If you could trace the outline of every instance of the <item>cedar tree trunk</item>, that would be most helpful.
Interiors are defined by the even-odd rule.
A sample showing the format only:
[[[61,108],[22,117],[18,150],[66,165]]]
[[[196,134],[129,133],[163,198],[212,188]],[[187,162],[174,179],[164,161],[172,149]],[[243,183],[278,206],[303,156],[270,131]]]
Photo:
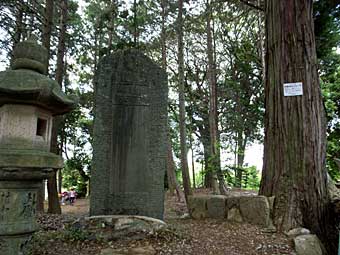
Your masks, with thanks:
[[[265,123],[264,162],[260,192],[263,196],[276,196],[274,208],[274,223],[279,230],[287,230],[300,226],[304,226],[319,236],[323,241],[327,240],[327,235],[333,231],[329,224],[328,204],[329,202],[326,184],[327,179],[325,165],[326,121],[321,95],[317,66],[312,10],[313,0],[288,0],[282,1],[268,0],[266,6],[266,34],[267,38],[266,51],[265,110],[266,108]],[[303,82],[303,96],[284,96],[283,83]],[[328,247],[336,244],[328,243]]]

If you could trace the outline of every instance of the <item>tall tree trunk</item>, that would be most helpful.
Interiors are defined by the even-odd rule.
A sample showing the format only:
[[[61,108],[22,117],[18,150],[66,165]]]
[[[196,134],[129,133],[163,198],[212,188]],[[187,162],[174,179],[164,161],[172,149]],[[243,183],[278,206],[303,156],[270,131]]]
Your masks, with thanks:
[[[199,126],[199,131],[201,135],[201,141],[203,145],[204,155],[204,187],[207,188],[212,188],[213,186],[213,175],[212,170],[210,166],[211,151],[210,147],[211,145],[210,136],[209,123],[209,119],[205,120],[203,117],[203,121],[207,123],[206,127],[201,126],[200,128]]]
[[[57,57],[56,80],[61,88],[62,84],[64,75],[64,67],[65,65],[64,60],[66,48],[66,40],[68,11],[67,0],[62,0],[60,4],[61,8],[60,27],[59,41],[58,44]],[[60,214],[61,210],[59,202],[57,189],[56,174],[55,174],[48,179],[48,186],[49,206],[48,213],[55,213]],[[57,154],[62,154],[62,146],[58,142],[58,131],[62,126],[62,117],[55,117],[53,123],[51,142],[51,151]]]
[[[170,133],[170,127],[168,122],[168,130],[167,151],[168,155],[167,160],[167,175],[169,187],[170,194],[173,195],[175,190],[179,201],[182,201],[184,197],[183,191],[182,191],[180,186],[177,180],[175,170],[175,165],[173,157],[173,153],[171,141],[169,133]],[[162,22],[161,27],[162,28],[161,35],[162,57],[162,67],[166,72],[167,68],[167,61],[166,42],[167,38],[166,37],[166,29],[165,25],[167,17],[167,10],[166,12],[167,5],[166,0],[162,0],[161,3],[162,12],[161,14],[162,18]]]
[[[60,30],[59,39],[57,53],[57,59],[56,76],[56,80],[60,86],[61,88],[63,83],[64,73],[65,61],[64,61],[66,50],[66,43],[68,12],[68,5],[67,0],[61,0],[60,6],[61,8],[60,26],[59,24]]]
[[[189,143],[190,141],[191,157],[191,161],[192,165],[191,163],[192,168],[193,184],[193,189],[196,189],[195,173],[195,168],[194,153],[192,137],[192,132],[190,135],[190,139]]]
[[[161,0],[161,10],[162,8],[161,15],[162,19],[161,28],[161,38],[162,56],[162,66],[165,72],[167,68],[167,61],[166,42],[167,39],[166,34],[166,25],[167,13],[166,8],[167,10],[167,5],[166,1],[168,0]]]
[[[113,40],[115,33],[115,26],[116,10],[117,8],[116,4],[116,0],[112,0],[110,3],[110,15],[108,28],[109,32],[108,46],[109,52],[110,53],[113,47]]]
[[[237,145],[236,156],[237,160],[236,165],[236,179],[235,186],[240,188],[242,187],[242,183],[243,167],[245,155],[245,150],[247,141],[247,137],[243,137],[243,135],[244,135],[242,131],[238,131],[237,134]]]
[[[134,0],[133,4],[134,14],[134,47],[137,48],[138,41],[137,37],[138,39],[137,35],[138,31],[137,16],[137,4],[136,0]]]
[[[47,70],[45,71],[48,73],[50,54],[50,45],[52,29],[53,25],[54,5],[53,0],[46,0],[45,4],[44,19],[42,38],[42,42],[43,46],[47,49],[48,54],[46,66]],[[41,186],[38,191],[37,204],[37,211],[41,211],[40,212],[44,211],[45,190],[45,182],[43,181]]]
[[[57,189],[58,193],[62,193],[62,184],[63,180],[62,175],[62,169],[59,169],[58,172],[57,177],[58,175],[58,185]]]
[[[180,136],[181,158],[181,166],[184,190],[186,202],[188,202],[188,196],[192,194],[191,188],[189,172],[188,168],[187,155],[186,136],[185,117],[186,113],[185,113],[184,76],[184,63],[183,40],[183,0],[179,0],[178,3],[179,7],[178,14],[177,26],[178,32],[178,72],[179,94],[179,99],[180,117],[179,121],[180,127]]]
[[[20,41],[21,40],[24,27],[23,24],[23,5],[24,5],[21,1],[17,1],[15,7],[15,28],[13,37],[13,41],[12,54],[15,47]],[[11,58],[12,60],[12,55]]]
[[[326,122],[324,109],[322,101],[317,66],[312,9],[313,0],[287,0],[283,1],[267,0],[266,9],[267,24],[266,31],[267,38],[265,98],[265,125],[264,162],[260,192],[263,195],[276,197],[274,208],[274,222],[279,230],[285,230],[301,226],[307,227],[319,236],[327,247],[330,254],[336,254],[337,238],[332,239],[337,233],[335,224],[330,224],[331,218],[329,212],[329,194],[326,186],[327,178],[325,166]],[[283,93],[283,83],[302,82],[304,95],[285,97]]]
[[[171,195],[173,195],[175,190],[178,200],[179,201],[183,201],[183,200],[185,197],[177,180],[175,170],[175,166],[173,156],[170,139],[168,137],[168,150],[167,148],[168,155],[167,170],[167,174],[169,186],[169,190]]]
[[[210,96],[209,113],[209,123],[211,142],[211,166],[213,170],[217,177],[219,184],[219,190],[221,194],[226,194],[226,187],[223,174],[221,170],[220,161],[220,153],[218,133],[218,125],[217,102],[217,92],[216,75],[213,44],[212,41],[211,21],[212,11],[211,7],[210,0],[207,0],[206,5],[207,31],[207,46],[208,68],[208,79]]]
[[[51,37],[53,25],[54,9],[54,1],[52,0],[46,0],[45,5],[44,18],[43,31],[42,38],[42,42],[43,46],[47,49],[48,54],[46,66],[47,66],[47,74],[48,72],[50,55],[50,51]]]

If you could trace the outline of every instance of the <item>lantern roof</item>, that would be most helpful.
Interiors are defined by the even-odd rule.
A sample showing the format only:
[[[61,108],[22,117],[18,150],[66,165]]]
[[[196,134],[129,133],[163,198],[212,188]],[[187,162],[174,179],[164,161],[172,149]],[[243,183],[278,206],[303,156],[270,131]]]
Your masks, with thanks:
[[[46,48],[38,44],[36,37],[30,37],[28,40],[18,43],[13,52],[13,57],[10,71],[9,69],[0,73],[0,106],[7,104],[26,104],[38,106],[49,111],[54,115],[60,115],[69,112],[75,107],[77,99],[74,97],[67,96],[61,89],[58,83],[47,76],[47,61],[48,53]]]

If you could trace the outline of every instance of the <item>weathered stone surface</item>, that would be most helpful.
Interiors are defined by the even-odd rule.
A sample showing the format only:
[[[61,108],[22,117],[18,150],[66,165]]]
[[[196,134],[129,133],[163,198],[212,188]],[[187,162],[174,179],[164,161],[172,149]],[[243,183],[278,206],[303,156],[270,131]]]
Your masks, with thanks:
[[[239,209],[235,207],[234,207],[230,209],[229,208],[227,217],[228,221],[230,221],[242,223],[244,221]]]
[[[262,196],[252,196],[232,197],[228,197],[220,195],[198,195],[198,196],[189,196],[189,208],[190,216],[195,219],[210,218],[226,218],[231,221],[251,223],[266,228],[265,232],[275,232],[276,230],[271,221],[270,205],[266,197]]]
[[[264,196],[255,196],[251,197],[241,197],[240,200],[240,211],[243,218],[246,222],[257,225],[265,227],[268,226],[270,217],[270,210],[268,201],[266,197]]]
[[[212,195],[207,198],[207,203],[208,217],[211,218],[225,218],[226,216],[226,196],[220,195]]]
[[[226,203],[226,210],[229,210],[233,208],[239,208],[240,206],[240,197],[228,197]]]
[[[285,233],[288,237],[293,238],[294,238],[301,235],[308,235],[310,234],[310,230],[309,230],[305,228],[300,227],[298,228],[292,229]]]
[[[24,234],[24,235],[4,236],[0,236],[0,254],[3,255],[29,255],[29,249],[26,249],[29,247],[29,243],[31,239],[31,234]]]
[[[17,43],[12,62],[12,70],[0,72],[0,255],[22,255],[28,253],[27,247],[32,233],[37,230],[36,217],[36,206],[37,192],[41,185],[41,181],[49,176],[55,170],[63,166],[61,157],[49,152],[50,148],[52,121],[52,116],[64,113],[74,108],[74,101],[66,96],[61,90],[59,85],[44,74],[46,70],[47,51],[33,40]]]
[[[35,213],[36,209],[36,204],[37,190],[40,186],[39,187],[39,183],[31,182],[10,181],[8,182],[0,181],[0,235],[14,235],[18,233],[22,233],[21,234],[34,232],[37,228]]]
[[[200,219],[207,218],[208,216],[208,211],[207,204],[208,196],[204,195],[200,195],[196,196],[189,196],[188,200],[189,208],[189,212],[190,216],[194,219]]]
[[[139,239],[143,238],[148,235],[152,234],[162,229],[166,228],[166,223],[160,220],[148,217],[142,216],[120,215],[107,215],[103,216],[94,216],[90,217],[82,218],[73,223],[72,227],[76,229],[80,229],[86,231],[89,235],[89,239],[98,239],[107,241],[126,238],[130,238]]]
[[[0,73],[0,106],[7,104],[28,104],[37,106],[48,111],[53,115],[63,114],[75,108],[75,97],[67,97],[62,91],[58,83],[45,75],[47,70],[47,52],[46,48],[41,45],[37,44],[36,38],[31,38],[28,40],[17,44],[14,50],[14,56],[12,60],[12,70],[8,70]]]
[[[0,107],[0,117],[1,121],[0,128],[0,148],[13,149],[19,148],[22,149],[35,149],[49,151],[50,147],[52,122],[52,115],[48,112],[42,110],[35,106],[8,104]],[[42,133],[38,136],[37,121],[39,118],[44,121],[44,130],[41,129]]]
[[[141,215],[162,219],[164,208],[164,177],[166,166],[167,150],[166,146],[167,118],[167,82],[166,73],[148,58],[136,50],[125,50],[105,57],[101,60],[95,77],[95,110],[93,156],[93,167],[91,181],[91,194],[90,215],[112,215],[116,214]]]
[[[267,197],[269,205],[271,216],[274,209],[275,196],[270,196],[272,197]]]
[[[319,240],[316,235],[301,235],[294,238],[294,240],[295,250],[297,255],[321,255],[323,254],[321,244]]]

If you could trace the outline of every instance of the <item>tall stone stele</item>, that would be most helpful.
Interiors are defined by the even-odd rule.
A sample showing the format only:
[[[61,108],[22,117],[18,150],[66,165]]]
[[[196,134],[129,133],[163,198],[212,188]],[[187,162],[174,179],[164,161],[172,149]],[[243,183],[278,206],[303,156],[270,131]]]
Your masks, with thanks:
[[[167,79],[165,71],[137,50],[129,49],[104,57],[99,64],[95,79],[95,109],[93,155],[93,168],[91,174],[91,192],[90,215],[139,215],[162,219],[164,204],[164,176],[166,168],[167,156],[167,100],[168,96]]]
[[[19,43],[14,50],[11,69],[0,73],[0,254],[11,255],[25,254],[25,248],[33,232],[37,230],[37,226],[35,216],[37,193],[41,181],[49,176],[54,170],[63,167],[62,157],[49,152],[50,148],[52,122],[53,116],[63,114],[71,110],[76,103],[64,94],[57,83],[46,76],[47,51],[43,46],[38,45],[34,37],[24,42]]]

